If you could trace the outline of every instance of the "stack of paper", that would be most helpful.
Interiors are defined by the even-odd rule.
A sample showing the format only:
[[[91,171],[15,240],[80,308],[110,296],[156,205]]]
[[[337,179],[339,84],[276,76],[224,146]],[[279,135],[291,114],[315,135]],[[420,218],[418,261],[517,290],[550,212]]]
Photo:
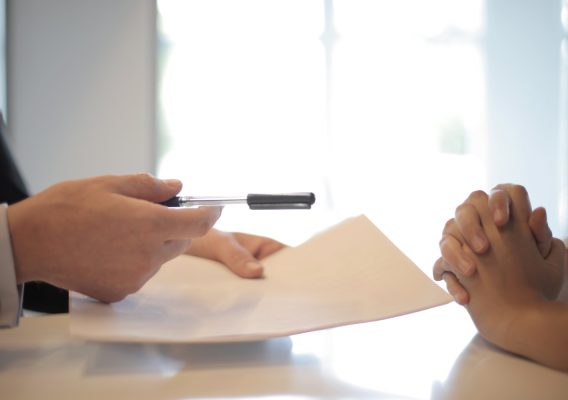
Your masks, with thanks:
[[[198,258],[182,256],[167,263],[143,289],[120,302],[110,305],[100,303],[76,293],[71,295],[71,334],[84,338],[105,341],[152,342],[207,342],[256,340],[393,317],[447,303],[452,299],[417,267],[380,232],[365,216],[359,216],[345,221],[319,234],[297,247],[285,249],[263,260],[265,275],[264,279],[249,280],[236,277],[221,264]]]

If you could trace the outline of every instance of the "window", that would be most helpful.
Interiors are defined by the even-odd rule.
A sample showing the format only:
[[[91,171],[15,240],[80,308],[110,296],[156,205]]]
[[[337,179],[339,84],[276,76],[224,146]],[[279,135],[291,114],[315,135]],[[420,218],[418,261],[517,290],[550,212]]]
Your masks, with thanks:
[[[543,146],[537,149],[549,155],[558,148],[558,99],[559,74],[541,85],[542,89],[526,99],[556,96],[548,111],[519,112],[523,107],[507,97],[507,84],[542,74],[558,66],[560,37],[547,34],[560,27],[559,9],[554,11],[550,2],[531,1],[501,7],[481,0],[389,1],[349,0],[306,1],[228,0],[160,0],[160,139],[159,176],[182,178],[186,193],[197,195],[228,195],[261,192],[315,191],[317,203],[311,212],[252,212],[245,208],[227,207],[218,225],[221,229],[247,231],[272,236],[293,245],[345,217],[365,213],[427,273],[438,253],[437,243],[443,224],[469,192],[478,188],[486,189],[502,180],[520,182],[537,191],[535,204],[547,205],[550,217],[557,217],[559,195],[557,154],[543,167],[555,169],[545,190],[539,185],[540,167],[526,167],[533,139]],[[510,59],[498,58],[505,46],[498,39],[508,32],[517,32],[534,14],[555,15],[557,27],[544,20],[529,30],[537,46],[545,42],[556,46],[556,57],[537,57],[542,63],[529,70],[523,67],[511,74]],[[532,118],[539,133],[512,143],[502,132],[524,135],[525,118]],[[518,50],[522,61],[536,57],[528,51]],[[513,98],[525,98],[522,86]]]

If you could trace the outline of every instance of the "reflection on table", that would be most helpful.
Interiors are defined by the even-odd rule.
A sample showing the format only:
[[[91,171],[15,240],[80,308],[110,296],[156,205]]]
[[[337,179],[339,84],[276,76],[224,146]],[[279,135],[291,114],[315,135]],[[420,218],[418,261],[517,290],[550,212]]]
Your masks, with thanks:
[[[0,385],[2,397],[7,399],[38,398],[148,399],[221,398],[307,399],[316,398],[427,399],[474,399],[483,398],[512,399],[565,399],[568,392],[568,375],[546,368],[496,349],[477,335],[466,313],[459,307],[455,304],[387,320],[257,342],[239,343],[169,345],[84,342],[68,336],[68,316],[42,316],[25,318],[18,329],[0,331]]]

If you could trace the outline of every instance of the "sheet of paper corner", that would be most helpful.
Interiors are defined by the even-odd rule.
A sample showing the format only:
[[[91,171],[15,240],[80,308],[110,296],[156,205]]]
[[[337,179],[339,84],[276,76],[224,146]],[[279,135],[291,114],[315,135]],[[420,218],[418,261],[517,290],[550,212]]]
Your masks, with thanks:
[[[117,303],[110,305],[103,304],[76,293],[70,295],[70,329],[73,336],[99,341],[173,343],[197,343],[259,340],[352,324],[381,320],[449,303],[453,299],[428,277],[364,216],[358,216],[344,221],[316,235],[299,246],[283,250],[264,260],[266,278],[255,280],[239,279],[216,262],[187,256],[181,256],[169,262],[138,292]]]

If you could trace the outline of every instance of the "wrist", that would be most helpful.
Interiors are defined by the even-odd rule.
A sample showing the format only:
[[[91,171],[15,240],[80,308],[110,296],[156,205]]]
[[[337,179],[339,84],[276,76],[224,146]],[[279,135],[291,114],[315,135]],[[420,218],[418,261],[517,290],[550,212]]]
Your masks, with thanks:
[[[7,216],[14,266],[16,276],[16,280],[18,284],[40,279],[32,270],[33,263],[28,262],[29,255],[34,251],[28,247],[30,243],[34,240],[33,236],[26,233],[25,222],[22,218],[23,207],[25,207],[24,201],[10,206],[7,211]]]
[[[511,321],[510,328],[501,343],[495,343],[506,350],[544,364],[549,365],[551,360],[555,358],[555,354],[560,348],[564,348],[566,343],[564,330],[558,323],[565,319],[566,311],[565,306],[558,302],[541,299],[531,303],[524,307],[518,309],[514,317]]]
[[[520,303],[510,305],[493,314],[493,318],[489,319],[484,319],[484,324],[478,327],[480,334],[494,344],[508,351],[519,354],[524,354],[524,350],[533,338],[533,333],[542,309],[546,307],[547,301],[538,295],[536,295]]]

